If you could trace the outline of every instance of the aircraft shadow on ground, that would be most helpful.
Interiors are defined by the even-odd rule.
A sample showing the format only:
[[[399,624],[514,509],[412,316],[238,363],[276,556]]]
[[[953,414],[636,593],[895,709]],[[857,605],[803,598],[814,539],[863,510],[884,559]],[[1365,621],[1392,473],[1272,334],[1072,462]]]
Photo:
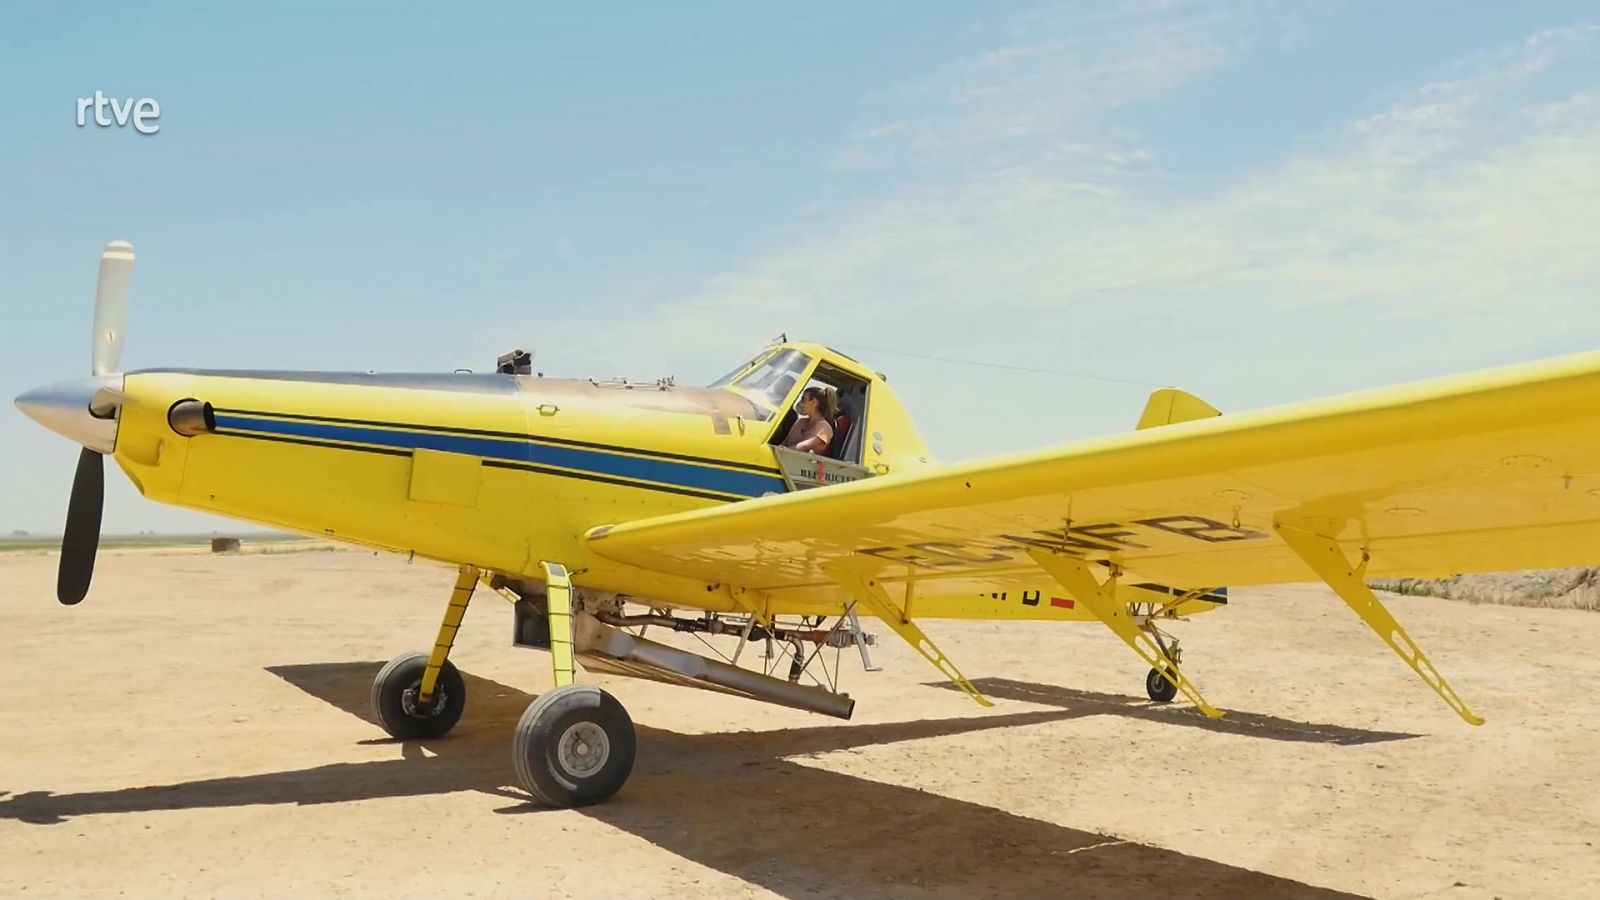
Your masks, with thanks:
[[[1261,714],[1229,710],[1221,718],[1208,718],[1195,707],[1152,702],[1141,698],[1095,692],[1055,685],[989,677],[973,679],[972,683],[989,697],[1046,705],[1072,711],[1081,716],[1111,715],[1202,729],[1220,733],[1280,741],[1352,746],[1417,738],[1419,734],[1362,729],[1336,725],[1304,722]],[[954,685],[947,682],[926,682],[924,686],[958,690]]]
[[[881,744],[1048,723],[1106,712],[1080,700],[1077,708],[870,725],[834,725],[773,731],[690,735],[641,726],[639,761],[627,787],[613,800],[580,812],[679,855],[785,896],[1024,895],[1044,896],[1341,897],[1353,896],[1185,854],[1019,816],[992,807],[803,765],[788,758]],[[75,816],[284,803],[314,804],[478,790],[518,801],[499,813],[545,813],[513,788],[508,733],[532,696],[515,688],[466,674],[470,709],[452,736],[400,745],[402,758],[321,766],[300,770],[71,794],[36,791],[0,796],[0,819],[51,825]],[[277,666],[268,670],[319,699],[371,722],[367,696],[380,662]],[[1056,780],[1041,768],[1040,779]]]

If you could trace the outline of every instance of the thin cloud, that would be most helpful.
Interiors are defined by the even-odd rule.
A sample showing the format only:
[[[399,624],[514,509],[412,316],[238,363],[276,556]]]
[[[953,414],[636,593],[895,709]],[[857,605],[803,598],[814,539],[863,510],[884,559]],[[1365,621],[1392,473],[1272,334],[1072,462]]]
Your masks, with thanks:
[[[1600,283],[1600,120],[1593,116],[1600,30],[1587,24],[1549,31],[1458,63],[1453,75],[1413,89],[1382,110],[1333,128],[1306,150],[1202,194],[1177,194],[1160,178],[1128,177],[1160,160],[1115,114],[1224,62],[1229,17],[1197,14],[1181,24],[1150,28],[1137,16],[1111,19],[1110,31],[1009,47],[954,66],[909,93],[934,100],[934,108],[876,137],[868,130],[844,146],[894,144],[873,158],[917,174],[892,196],[788,229],[771,251],[607,338],[649,359],[666,359],[664,346],[761,340],[776,327],[835,340],[934,349],[951,355],[1060,364],[1065,355],[1088,367],[1141,365],[1143,380],[1170,381],[1175,369],[1199,369],[1235,403],[1250,404],[1542,354],[1582,329],[1600,331],[1594,291]],[[934,443],[968,453],[1068,436],[1060,422],[1040,424],[1027,413],[1062,388],[1025,385],[1001,398],[969,402],[959,424],[928,428]],[[912,392],[947,395],[979,382],[934,371],[946,384]],[[1090,412],[1090,428],[1120,421]],[[1047,84],[1066,89],[1052,104]]]

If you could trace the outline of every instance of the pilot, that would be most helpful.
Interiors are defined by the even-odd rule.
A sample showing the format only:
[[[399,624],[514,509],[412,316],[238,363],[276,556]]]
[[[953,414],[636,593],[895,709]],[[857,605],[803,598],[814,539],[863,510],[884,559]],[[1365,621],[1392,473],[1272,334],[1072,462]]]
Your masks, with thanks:
[[[825,454],[834,436],[832,422],[835,414],[837,401],[834,389],[830,387],[811,386],[806,388],[802,393],[797,407],[800,417],[791,428],[783,443],[785,447],[815,454]]]

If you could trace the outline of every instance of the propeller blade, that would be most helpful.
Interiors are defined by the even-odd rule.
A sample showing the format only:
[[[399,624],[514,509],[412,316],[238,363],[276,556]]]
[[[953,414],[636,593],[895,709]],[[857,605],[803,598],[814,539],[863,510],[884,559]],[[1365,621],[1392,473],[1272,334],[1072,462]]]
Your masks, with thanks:
[[[74,605],[84,599],[90,586],[99,542],[103,508],[104,482],[103,455],[86,448],[81,451],[71,493],[62,544],[58,575],[57,596],[61,604]]]
[[[135,259],[132,245],[123,241],[114,241],[106,245],[102,253],[97,284],[91,352],[92,365],[91,374],[98,376],[119,372],[126,312],[126,297]]]

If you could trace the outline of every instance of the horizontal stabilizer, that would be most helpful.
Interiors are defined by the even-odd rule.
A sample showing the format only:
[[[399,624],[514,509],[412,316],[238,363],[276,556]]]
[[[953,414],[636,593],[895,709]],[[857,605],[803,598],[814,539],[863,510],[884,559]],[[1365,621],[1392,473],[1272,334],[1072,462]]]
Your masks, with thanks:
[[[1163,388],[1152,392],[1136,427],[1136,431],[1159,426],[1219,416],[1221,412],[1194,395],[1175,388]]]

